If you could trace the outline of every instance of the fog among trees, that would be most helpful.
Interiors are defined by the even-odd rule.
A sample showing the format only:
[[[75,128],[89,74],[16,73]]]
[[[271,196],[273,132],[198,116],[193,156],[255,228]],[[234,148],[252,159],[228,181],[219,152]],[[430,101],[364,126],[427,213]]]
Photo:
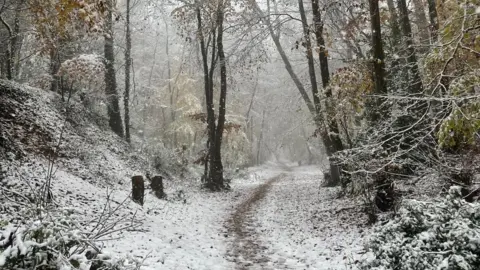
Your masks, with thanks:
[[[480,220],[478,216],[480,189],[480,0],[285,0],[0,0],[0,269],[437,269],[479,269]]]

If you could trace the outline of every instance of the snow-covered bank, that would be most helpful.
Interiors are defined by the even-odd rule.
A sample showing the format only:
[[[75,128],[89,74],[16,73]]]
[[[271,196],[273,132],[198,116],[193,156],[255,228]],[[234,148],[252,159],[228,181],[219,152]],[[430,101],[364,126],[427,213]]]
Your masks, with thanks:
[[[174,189],[168,189],[169,200],[160,200],[147,192],[143,208],[132,202],[129,197],[130,193],[130,184],[126,183],[107,188],[94,185],[70,173],[64,167],[56,167],[55,177],[52,181],[52,191],[55,203],[59,207],[55,210],[68,209],[75,220],[89,228],[93,227],[102,214],[105,207],[111,210],[123,202],[122,206],[115,212],[113,219],[123,219],[122,223],[128,223],[133,216],[140,223],[127,230],[121,231],[105,237],[108,241],[102,241],[97,243],[102,250],[116,257],[131,257],[144,262],[142,269],[230,269],[228,261],[223,258],[226,251],[224,235],[220,233],[223,228],[222,219],[229,204],[233,203],[234,193],[210,193],[187,187],[183,189],[177,185]],[[17,210],[19,206],[3,199],[13,199],[13,197],[3,197],[0,214],[0,221],[7,221],[11,224],[20,224],[26,221],[22,212]],[[18,168],[26,181],[42,177],[41,170],[35,173],[30,170],[29,163]],[[5,182],[16,188],[15,181],[23,181],[10,175]],[[31,168],[40,168],[42,162],[37,162],[36,167]]]
[[[81,231],[93,230],[100,219],[106,217],[105,211],[112,214],[109,221],[120,222],[112,230],[128,225],[131,219],[135,218],[135,226],[95,240],[96,245],[116,257],[130,257],[144,262],[144,269],[230,269],[229,262],[224,259],[225,249],[222,219],[226,210],[233,201],[234,192],[214,194],[200,190],[198,179],[191,177],[184,179],[166,177],[164,184],[169,200],[160,200],[147,193],[143,208],[129,199],[131,188],[130,177],[137,174],[144,175],[148,171],[155,174],[146,157],[136,151],[95,119],[79,104],[74,101],[66,109],[57,94],[8,82],[1,81],[2,94],[0,100],[0,230],[19,227],[37,220],[33,210],[38,206],[35,201],[49,175],[48,168],[52,165],[51,188],[53,201],[49,212],[62,213],[66,209]],[[50,160],[54,149],[57,156],[52,163]]]

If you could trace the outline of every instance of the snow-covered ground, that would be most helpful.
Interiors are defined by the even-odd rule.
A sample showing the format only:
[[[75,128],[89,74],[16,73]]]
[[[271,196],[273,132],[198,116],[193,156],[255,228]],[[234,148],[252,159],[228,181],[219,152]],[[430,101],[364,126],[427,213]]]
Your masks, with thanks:
[[[246,178],[232,180],[232,192],[212,193],[187,186],[183,189],[177,185],[175,194],[171,189],[168,200],[160,200],[148,193],[143,208],[129,200],[130,187],[129,183],[125,183],[110,191],[109,204],[113,208],[126,199],[125,203],[115,214],[116,218],[123,218],[126,223],[133,216],[142,223],[131,229],[110,235],[109,240],[99,243],[105,252],[121,257],[129,256],[143,262],[143,269],[149,270],[160,269],[338,269],[350,269],[352,262],[358,258],[362,248],[362,240],[364,233],[354,224],[364,222],[342,210],[354,204],[348,200],[334,199],[337,190],[320,188],[322,173],[313,167],[299,167],[289,170],[279,167],[260,167],[249,170]],[[77,219],[86,222],[98,218],[107,202],[107,189],[89,183],[57,167],[52,191],[56,195],[56,203],[72,210]],[[249,236],[259,245],[258,250],[250,250],[261,254],[246,264],[247,258],[234,259],[232,253],[239,240],[229,227],[228,219],[234,214],[236,208],[255,193],[259,187],[272,178],[275,179],[264,198],[254,203],[248,217]]]
[[[144,259],[144,269],[232,269],[233,265],[225,259],[226,247],[225,236],[222,232],[223,226],[222,220],[226,207],[232,199],[233,193],[221,193],[217,194],[207,193],[192,193],[186,192],[186,204],[182,201],[172,202],[161,201],[149,196],[142,212],[143,225],[137,230],[123,233],[123,238],[107,243],[107,250],[124,254],[131,254],[135,257]]]
[[[263,198],[258,201],[251,211],[247,211],[246,228],[247,232],[238,245],[243,245],[250,248],[254,245],[256,254],[243,253],[235,260],[240,260],[241,269],[355,269],[354,262],[364,255],[363,246],[363,239],[368,230],[358,225],[365,223],[366,219],[363,215],[355,214],[359,209],[354,207],[357,203],[348,199],[336,199],[337,189],[320,187],[322,172],[315,167],[295,167],[283,171],[281,175],[274,180]]]
[[[229,246],[232,239],[225,227],[225,221],[229,216],[234,206],[244,200],[250,190],[259,185],[269,178],[280,173],[282,169],[267,167],[252,169],[246,178],[233,180],[232,184],[233,188],[230,192],[215,193],[190,189],[184,189],[186,201],[168,202],[159,200],[150,195],[144,207],[144,212],[151,213],[144,216],[145,220],[141,231],[124,234],[124,238],[108,244],[108,249],[115,251],[124,251],[121,253],[131,253],[140,258],[145,258],[143,269],[196,269],[200,270],[219,269],[234,269],[235,265],[227,256]]]
[[[363,235],[368,231],[357,226],[365,221],[358,208],[352,208],[358,204],[348,199],[335,199],[338,189],[321,188],[322,174],[316,167],[296,167],[291,164],[270,163],[262,166],[248,169],[245,175],[232,180],[232,191],[216,193],[200,190],[199,177],[166,177],[164,185],[169,198],[160,200],[148,192],[143,207],[130,200],[131,177],[138,174],[143,175],[152,168],[147,159],[106,128],[93,122],[79,104],[72,104],[71,118],[65,119],[65,108],[58,105],[59,96],[53,93],[1,82],[0,87],[6,91],[0,100],[0,138],[4,143],[0,144],[0,233],[8,227],[20,226],[37,218],[31,214],[37,205],[32,200],[37,195],[48,177],[47,168],[53,165],[53,172],[51,181],[55,215],[60,216],[66,211],[82,228],[95,230],[99,220],[104,220],[106,213],[110,213],[109,222],[113,222],[112,231],[124,227],[128,228],[93,240],[106,252],[118,257],[129,257],[142,262],[145,270],[172,269],[347,269],[360,255]],[[60,134],[64,134],[54,164],[48,160],[59,141]]]
[[[366,230],[358,226],[366,221],[363,215],[356,214],[358,207],[350,211],[342,210],[359,205],[349,199],[335,199],[338,189],[320,187],[321,171],[314,167],[297,167],[274,183],[270,191],[258,207],[259,228],[261,239],[271,247],[268,252],[273,265],[278,265],[284,269],[348,269],[353,268],[353,264],[363,252],[363,238]]]
[[[297,167],[287,170],[283,167],[268,166],[250,169],[246,179],[234,179],[232,185],[233,191],[221,193],[197,192],[186,192],[187,203],[179,202],[172,203],[159,201],[150,197],[144,207],[150,214],[154,208],[158,213],[145,215],[142,230],[123,234],[124,238],[108,244],[108,250],[124,253],[130,253],[139,258],[145,258],[145,269],[356,269],[354,264],[363,254],[363,239],[369,230],[358,225],[365,223],[366,219],[363,215],[353,214],[359,210],[353,207],[359,203],[346,199],[336,199],[337,189],[320,187],[323,173],[314,167]],[[257,192],[259,187],[272,178],[276,178],[264,198],[253,204],[251,212],[244,214],[249,215],[247,227],[250,232],[248,236],[254,239],[258,249],[250,251],[262,253],[252,258],[234,259],[233,250],[240,244],[228,221],[239,205]],[[253,248],[246,245],[239,248]]]

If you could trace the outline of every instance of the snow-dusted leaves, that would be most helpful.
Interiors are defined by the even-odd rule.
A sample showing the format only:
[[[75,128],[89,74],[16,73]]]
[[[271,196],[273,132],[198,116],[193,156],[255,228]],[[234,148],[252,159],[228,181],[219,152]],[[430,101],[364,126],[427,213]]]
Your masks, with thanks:
[[[114,232],[118,227],[110,227],[106,232],[102,226],[86,225],[78,220],[73,209],[65,208],[48,212],[42,209],[31,208],[20,212],[25,216],[23,223],[10,223],[4,220],[0,220],[0,269],[54,269],[67,270],[76,269],[87,270],[91,269],[122,270],[137,269],[140,263],[136,260],[112,256],[102,252],[97,244],[97,240],[104,241],[102,236]],[[109,226],[113,225],[106,220],[103,220]]]
[[[103,33],[104,19],[106,17],[107,7],[104,0],[27,0],[29,10],[31,15],[36,34],[41,42],[43,51],[47,52],[55,49],[59,43],[64,42],[78,36],[88,35],[94,33]]]
[[[445,149],[451,149],[458,150],[475,144],[480,130],[480,69],[476,69],[471,72],[457,78],[453,80],[450,86],[453,97],[464,98],[464,100],[454,101],[451,102],[452,109],[450,113],[442,122],[437,135],[440,146]]]
[[[57,75],[61,78],[64,89],[73,93],[78,93],[83,104],[92,111],[103,111],[101,106],[104,102],[106,98],[103,90],[105,86],[104,79],[105,66],[104,63],[104,58],[95,54],[82,54],[66,61],[64,61],[61,65]]]
[[[480,269],[480,203],[467,203],[462,199],[459,187],[453,187],[446,198],[436,202],[425,202],[413,200],[405,201],[396,218],[378,228],[371,238],[367,248],[375,256],[361,263],[360,269],[387,269],[410,270],[418,269],[455,270],[467,270]]]
[[[78,89],[93,89],[98,88],[103,85],[105,68],[104,63],[104,58],[98,55],[94,54],[82,54],[74,58],[67,60],[61,64],[58,74],[64,81],[69,87],[71,86]]]

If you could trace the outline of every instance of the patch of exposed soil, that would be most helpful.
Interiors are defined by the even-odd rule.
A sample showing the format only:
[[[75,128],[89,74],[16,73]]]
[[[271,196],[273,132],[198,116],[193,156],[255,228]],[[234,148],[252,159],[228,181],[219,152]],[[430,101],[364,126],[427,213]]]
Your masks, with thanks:
[[[267,249],[258,238],[255,230],[257,221],[255,217],[255,205],[264,198],[273,183],[286,176],[282,174],[268,180],[267,182],[257,187],[252,193],[252,195],[239,205],[238,205],[233,214],[227,222],[227,229],[229,233],[234,235],[235,237],[230,250],[229,257],[236,263],[237,269],[241,270],[250,269],[265,269],[269,261],[266,251]]]

